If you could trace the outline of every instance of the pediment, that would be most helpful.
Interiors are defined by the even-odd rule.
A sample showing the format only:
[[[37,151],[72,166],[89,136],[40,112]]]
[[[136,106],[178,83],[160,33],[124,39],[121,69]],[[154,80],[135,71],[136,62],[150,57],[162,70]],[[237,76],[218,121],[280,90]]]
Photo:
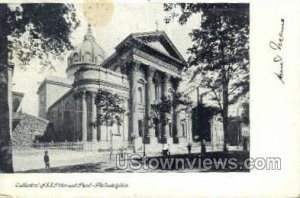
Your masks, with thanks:
[[[165,32],[161,31],[155,31],[157,32],[138,33],[132,35],[133,38],[143,43],[157,51],[158,51],[168,56],[178,60],[181,62],[185,62],[184,58],[181,55],[175,46],[166,34]]]

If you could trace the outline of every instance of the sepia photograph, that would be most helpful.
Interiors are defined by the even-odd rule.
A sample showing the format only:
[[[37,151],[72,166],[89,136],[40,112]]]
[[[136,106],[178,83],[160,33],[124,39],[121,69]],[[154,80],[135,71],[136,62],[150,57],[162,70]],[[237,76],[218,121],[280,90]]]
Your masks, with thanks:
[[[1,29],[5,30],[1,42],[3,48],[2,79],[7,79],[1,90],[2,101],[7,103],[7,107],[3,106],[1,114],[2,145],[1,168],[3,172],[62,172],[164,172],[173,171],[177,172],[238,171],[250,171],[245,161],[249,156],[250,141],[249,112],[249,4],[210,4],[204,3],[162,4],[154,3],[145,9],[138,4],[120,4],[121,8],[113,8],[108,4],[2,4],[1,8],[6,15],[2,16]],[[118,13],[136,10],[136,21],[123,22],[126,27],[135,26],[129,29],[116,24],[110,13],[113,9],[121,9]],[[106,18],[93,19],[93,14],[103,9],[108,21],[101,21]],[[108,22],[112,29],[98,28]],[[160,11],[154,18],[149,13]],[[123,15],[115,16],[118,22]],[[147,22],[139,23],[146,16]],[[102,34],[111,34],[103,38]]]

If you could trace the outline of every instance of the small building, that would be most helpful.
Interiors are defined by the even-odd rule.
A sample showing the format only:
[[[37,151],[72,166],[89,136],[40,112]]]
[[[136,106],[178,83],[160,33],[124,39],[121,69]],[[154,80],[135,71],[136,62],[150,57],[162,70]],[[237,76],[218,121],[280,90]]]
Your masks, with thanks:
[[[231,146],[236,146],[241,145],[245,138],[248,140],[250,135],[249,125],[242,122],[240,117],[229,117],[228,120],[229,121],[228,126],[227,143]],[[212,118],[210,122],[211,128],[211,143],[214,145],[218,146],[223,145],[224,139],[224,137],[222,117],[218,114]]]

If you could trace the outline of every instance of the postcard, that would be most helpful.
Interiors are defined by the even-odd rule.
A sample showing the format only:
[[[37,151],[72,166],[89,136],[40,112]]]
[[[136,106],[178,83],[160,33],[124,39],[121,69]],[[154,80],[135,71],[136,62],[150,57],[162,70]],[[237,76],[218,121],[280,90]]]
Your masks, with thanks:
[[[45,1],[0,1],[0,179],[0,197],[298,197],[300,193],[300,138],[299,133],[300,103],[300,17],[300,1],[202,1],[109,0]]]

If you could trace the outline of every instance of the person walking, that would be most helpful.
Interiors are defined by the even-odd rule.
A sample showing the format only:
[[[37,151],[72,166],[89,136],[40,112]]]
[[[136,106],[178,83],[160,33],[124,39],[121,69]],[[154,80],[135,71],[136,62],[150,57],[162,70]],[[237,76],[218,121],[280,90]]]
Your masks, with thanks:
[[[203,138],[201,141],[201,154],[206,154],[206,148],[205,141]]]
[[[169,150],[168,145],[164,144],[163,143],[162,155],[164,156],[168,156],[169,154]]]
[[[45,168],[48,169],[50,169],[50,159],[48,153],[48,151],[45,151],[44,160],[45,164]]]
[[[192,147],[191,143],[188,143],[187,147],[188,151],[188,154],[191,155],[191,147]]]
[[[244,137],[243,142],[243,151],[247,151],[248,149],[247,148],[248,146],[247,137]]]

